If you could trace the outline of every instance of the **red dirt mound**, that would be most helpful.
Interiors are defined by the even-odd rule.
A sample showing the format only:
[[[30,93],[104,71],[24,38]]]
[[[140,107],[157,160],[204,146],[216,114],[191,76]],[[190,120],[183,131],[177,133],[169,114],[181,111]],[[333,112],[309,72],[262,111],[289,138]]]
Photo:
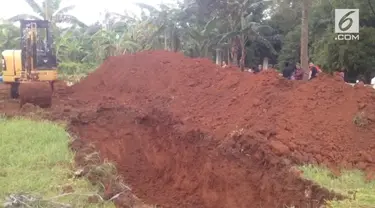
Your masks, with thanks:
[[[109,58],[100,68],[80,83],[71,88],[73,93],[68,102],[71,107],[89,109],[75,120],[72,129],[83,139],[96,144],[103,156],[117,162],[120,172],[134,187],[135,192],[145,199],[170,207],[276,207],[288,205],[304,206],[307,200],[302,190],[307,188],[305,183],[287,174],[290,163],[318,163],[334,168],[344,167],[349,168],[355,167],[371,171],[374,167],[375,143],[372,139],[374,132],[375,98],[373,89],[362,87],[354,88],[333,77],[323,75],[310,82],[289,81],[282,78],[274,71],[267,71],[256,75],[229,70],[218,67],[205,59],[189,59],[180,54],[162,51],[153,51],[129,55]],[[126,109],[117,107],[125,105]]]

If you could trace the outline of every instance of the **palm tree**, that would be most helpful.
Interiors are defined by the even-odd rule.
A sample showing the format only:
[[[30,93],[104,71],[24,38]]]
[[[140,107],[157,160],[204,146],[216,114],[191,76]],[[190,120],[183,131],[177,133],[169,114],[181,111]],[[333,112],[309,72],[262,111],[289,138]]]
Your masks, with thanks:
[[[62,0],[45,0],[41,3],[43,4],[39,4],[34,0],[25,0],[25,1],[33,10],[36,15],[28,14],[20,14],[13,17],[8,20],[13,21],[18,21],[22,19],[26,19],[49,20],[54,25],[60,23],[67,23],[75,25],[78,25],[82,27],[86,27],[86,25],[75,17],[66,13],[72,10],[75,6],[71,6],[61,7],[61,4]]]

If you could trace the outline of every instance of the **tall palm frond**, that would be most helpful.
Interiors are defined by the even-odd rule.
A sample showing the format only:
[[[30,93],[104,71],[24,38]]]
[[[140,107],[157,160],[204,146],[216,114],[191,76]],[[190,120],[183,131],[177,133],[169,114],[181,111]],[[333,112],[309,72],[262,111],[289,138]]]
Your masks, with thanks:
[[[74,16],[66,14],[61,14],[54,17],[54,22],[57,23],[66,23],[75,24],[81,27],[87,27],[87,25],[79,20],[79,19]]]
[[[25,1],[35,13],[42,17],[44,17],[44,12],[43,8],[41,8],[39,4],[34,0],[25,0]]]
[[[63,15],[67,13],[75,8],[75,5],[70,5],[72,6],[68,6],[61,8],[57,8],[57,9],[53,14],[53,16]]]

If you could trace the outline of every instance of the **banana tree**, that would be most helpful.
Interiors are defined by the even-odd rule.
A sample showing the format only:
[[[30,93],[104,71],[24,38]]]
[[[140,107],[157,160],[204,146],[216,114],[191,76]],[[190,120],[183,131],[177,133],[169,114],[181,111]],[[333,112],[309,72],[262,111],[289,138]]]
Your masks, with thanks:
[[[188,48],[193,49],[194,56],[205,57],[209,57],[209,50],[215,48],[213,47],[218,48],[217,45],[223,34],[220,31],[218,27],[221,21],[219,18],[214,18],[208,22],[207,23],[204,27],[200,27],[199,24],[197,24],[193,26],[188,25],[190,26],[185,27],[186,33],[187,46]]]
[[[15,25],[9,24],[1,24],[0,27],[0,52],[1,50],[17,48],[18,47],[20,35],[19,34],[19,29],[14,26]]]
[[[242,71],[244,69],[246,54],[246,44],[253,42],[257,42],[262,44],[266,46],[271,52],[275,54],[276,52],[269,40],[265,37],[264,33],[271,33],[272,29],[271,27],[262,23],[261,21],[263,17],[263,12],[267,4],[271,1],[253,0],[242,0],[240,1],[228,0],[229,13],[230,13],[228,20],[230,31],[226,34],[223,37],[219,42],[220,44],[229,40],[231,44],[231,53],[233,64],[241,67]]]
[[[19,14],[10,18],[9,20],[12,21],[18,21],[22,19],[28,19],[47,20],[51,21],[53,25],[55,25],[59,23],[67,23],[81,26],[82,27],[86,27],[86,25],[77,18],[74,16],[67,13],[69,12],[75,8],[75,6],[71,5],[72,6],[61,7],[62,0],[45,0],[40,4],[38,3],[34,0],[24,0],[34,12],[34,14]]]
[[[103,51],[102,57],[105,58],[109,56],[113,56],[128,53],[133,53],[139,51],[141,47],[138,43],[132,40],[131,40],[129,31],[125,31],[120,33],[118,33],[112,30],[105,30],[103,29],[99,31],[92,37],[93,45],[99,50]]]
[[[158,28],[151,36],[150,42],[157,40],[161,37],[164,39],[164,50],[178,51],[181,47],[181,37],[183,32],[183,28],[181,27],[180,20],[181,10],[176,8],[172,8],[166,5],[161,4],[161,11],[152,6],[146,4],[138,3],[136,4],[143,10],[147,10],[150,14],[148,18],[148,24],[152,26],[157,26]]]
[[[65,31],[56,39],[56,54],[59,60],[64,61],[81,62],[84,57],[85,57],[86,53],[86,48],[83,42],[84,35],[77,35],[76,30],[75,32],[73,28],[69,30]]]

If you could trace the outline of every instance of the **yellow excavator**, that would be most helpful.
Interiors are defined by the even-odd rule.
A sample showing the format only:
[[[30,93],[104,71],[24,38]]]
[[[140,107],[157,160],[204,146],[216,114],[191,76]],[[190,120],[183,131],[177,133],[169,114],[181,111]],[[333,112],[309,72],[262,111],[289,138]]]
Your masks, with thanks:
[[[16,99],[20,97],[21,101],[21,106],[26,103],[30,103],[44,107],[50,107],[52,98],[53,86],[54,83],[57,79],[57,59],[54,51],[53,50],[53,42],[52,35],[50,31],[50,22],[46,20],[20,20],[21,39],[21,49],[15,50],[6,50],[1,53],[1,62],[3,70],[2,79],[4,83],[10,85],[10,97]],[[46,82],[50,84],[48,88],[51,89],[42,89],[39,87],[34,87],[40,83],[44,83],[44,87]]]

